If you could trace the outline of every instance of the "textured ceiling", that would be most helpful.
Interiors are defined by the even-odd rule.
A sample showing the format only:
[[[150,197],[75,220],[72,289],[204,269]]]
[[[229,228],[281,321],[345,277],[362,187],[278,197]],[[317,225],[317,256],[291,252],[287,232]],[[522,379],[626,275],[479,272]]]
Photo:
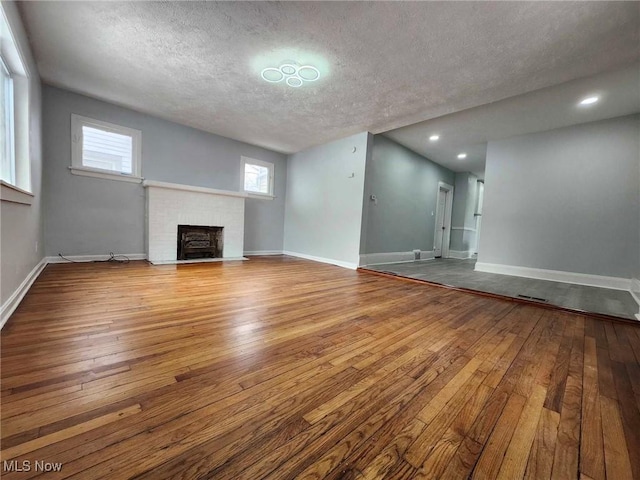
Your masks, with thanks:
[[[600,74],[584,79],[579,79],[514,97],[490,104],[481,106],[389,131],[385,135],[418,153],[454,171],[484,172],[487,141],[507,138],[517,135],[542,131],[640,112],[640,63],[621,70]],[[589,106],[578,106],[579,101],[590,96],[600,96],[600,102]],[[440,136],[437,142],[429,142],[429,137],[435,134]],[[460,160],[456,155],[462,152],[467,153],[467,158]]]
[[[20,7],[43,81],[211,132],[288,153],[365,130],[376,133],[582,77],[628,65],[639,59],[639,4],[633,2],[229,2],[23,2]],[[321,80],[299,89],[263,82],[260,70],[287,60],[314,63],[323,73]]]

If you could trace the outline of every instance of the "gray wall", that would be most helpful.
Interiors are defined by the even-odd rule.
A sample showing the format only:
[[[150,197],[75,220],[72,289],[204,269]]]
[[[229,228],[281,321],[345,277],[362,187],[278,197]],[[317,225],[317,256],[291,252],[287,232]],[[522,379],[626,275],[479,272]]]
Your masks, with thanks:
[[[455,173],[441,166],[381,135],[374,135],[371,157],[367,165],[365,185],[365,197],[366,223],[363,227],[365,239],[361,254],[396,252],[405,252],[417,249],[427,251],[433,249],[435,222],[435,213],[439,181],[453,185]],[[377,205],[369,199],[372,194],[377,196]]]
[[[640,116],[634,115],[517,137],[488,144],[485,178],[485,196],[478,262],[483,262],[627,278],[637,275],[640,260],[638,248],[640,241]]]
[[[467,172],[460,172],[455,174],[454,197],[452,209],[452,226],[450,244],[450,249],[465,252],[475,252],[476,242],[476,217],[474,216],[477,202],[478,192],[477,176]]]
[[[0,297],[3,305],[17,289],[43,257],[42,215],[41,210],[42,200],[41,189],[42,167],[41,118],[41,98],[40,79],[30,49],[27,37],[22,25],[15,2],[2,2],[1,7],[4,11],[30,74],[30,110],[29,114],[30,132],[29,136],[31,179],[31,191],[34,195],[32,205],[26,205],[2,201],[0,212],[0,287]]]
[[[291,155],[288,160],[284,250],[348,264],[353,267],[358,266],[365,168],[369,133],[364,132]]]
[[[145,179],[235,191],[240,190],[240,157],[245,156],[275,163],[275,200],[247,199],[245,211],[245,251],[264,251],[283,250],[284,204],[286,184],[286,157],[282,154],[177,124],[84,96],[46,85],[43,89],[44,122],[44,151],[45,239],[47,255],[89,255],[113,252],[126,254],[144,253],[145,191],[141,185],[105,179],[73,175],[69,172],[71,148],[70,118],[73,113],[141,130],[142,134],[142,173]]]

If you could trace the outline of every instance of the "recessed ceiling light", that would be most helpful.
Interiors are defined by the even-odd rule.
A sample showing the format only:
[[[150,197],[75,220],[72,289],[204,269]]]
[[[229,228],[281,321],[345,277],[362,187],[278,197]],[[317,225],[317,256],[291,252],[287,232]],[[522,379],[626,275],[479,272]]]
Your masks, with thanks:
[[[465,153],[461,153],[457,155],[458,160],[459,159],[463,159],[467,157],[467,154]]]
[[[578,104],[583,105],[589,105],[597,103],[599,101],[599,97],[597,96],[592,96],[584,99]]]
[[[261,75],[264,80],[271,83],[278,83],[282,81],[291,87],[297,88],[302,86],[305,82],[313,82],[319,79],[320,73],[316,67],[309,65],[298,66],[298,65],[291,63],[283,63],[279,68],[269,67],[262,70]]]
[[[429,140],[433,142],[434,141],[436,141],[440,138],[439,135],[433,135],[429,137]]]

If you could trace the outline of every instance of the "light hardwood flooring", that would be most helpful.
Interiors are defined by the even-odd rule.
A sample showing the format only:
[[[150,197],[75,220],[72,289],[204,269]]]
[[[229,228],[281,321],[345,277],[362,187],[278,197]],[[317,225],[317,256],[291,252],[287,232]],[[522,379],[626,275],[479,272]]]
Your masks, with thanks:
[[[455,479],[640,479],[640,327],[388,278],[283,256],[255,258],[245,262],[152,267],[144,262],[116,265],[105,263],[48,265],[1,334],[2,479],[49,478],[104,479],[320,479],[442,478]],[[35,461],[60,463],[61,471],[38,472]],[[25,460],[31,462],[29,471],[10,471]]]

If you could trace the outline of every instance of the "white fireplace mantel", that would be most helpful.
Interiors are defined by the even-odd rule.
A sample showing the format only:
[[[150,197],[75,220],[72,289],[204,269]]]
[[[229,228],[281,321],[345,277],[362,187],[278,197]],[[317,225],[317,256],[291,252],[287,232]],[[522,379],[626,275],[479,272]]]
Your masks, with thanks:
[[[149,261],[154,264],[177,263],[177,237],[178,225],[195,225],[223,227],[223,259],[233,259],[242,258],[244,244],[244,213],[246,193],[213,189],[209,188],[146,180],[142,183],[146,190],[146,224],[147,252]]]
[[[168,189],[202,193],[218,195],[222,195],[236,197],[249,198],[248,194],[244,192],[240,192],[224,190],[180,184],[148,180],[144,180],[142,184],[145,188],[151,187]]]

